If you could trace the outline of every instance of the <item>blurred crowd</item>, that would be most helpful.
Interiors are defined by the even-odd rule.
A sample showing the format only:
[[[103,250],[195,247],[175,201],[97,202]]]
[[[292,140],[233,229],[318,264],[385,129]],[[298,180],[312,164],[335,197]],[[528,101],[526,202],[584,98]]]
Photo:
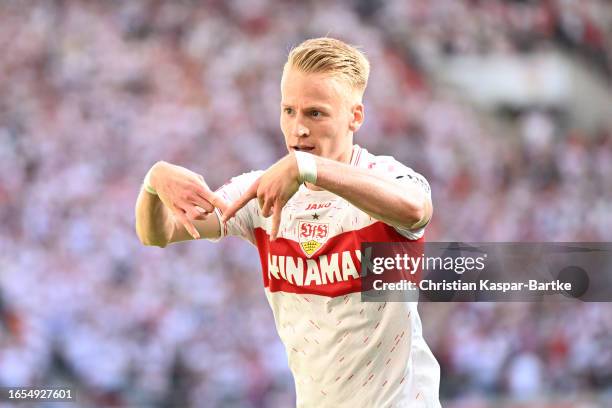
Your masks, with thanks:
[[[446,55],[530,52],[558,46],[591,63],[593,67],[609,77],[612,73],[612,43],[610,36],[612,29],[612,14],[608,2],[599,0],[475,0],[443,1],[411,0],[410,1],[374,2],[381,7],[366,8],[368,14],[393,34],[393,38],[403,43],[406,35],[410,36],[410,44],[405,44],[422,55],[426,59]],[[373,3],[362,1],[363,6]]]
[[[0,235],[0,386],[68,384],[78,388],[81,404],[96,406],[202,406],[277,407],[293,405],[293,383],[262,287],[256,250],[234,238],[221,243],[189,242],[162,249],[141,246],[134,232],[134,205],[143,176],[154,162],[163,159],[198,171],[214,189],[236,174],[272,165],[285,151],[278,123],[280,73],[290,47],[309,37],[328,34],[362,46],[373,66],[366,98],[366,121],[355,141],[376,154],[389,154],[428,177],[436,211],[426,239],[435,241],[612,241],[612,184],[605,178],[612,173],[612,123],[601,122],[596,133],[573,127],[545,108],[535,107],[516,115],[517,133],[491,134],[468,104],[440,96],[429,80],[427,65],[441,54],[533,51],[536,47],[559,47],[582,59],[609,80],[612,57],[612,6],[606,0],[494,1],[271,1],[25,1],[0,3]],[[442,366],[442,396],[448,400],[471,394],[527,396],[549,393],[611,392],[612,370],[610,304],[422,304],[425,335]]]

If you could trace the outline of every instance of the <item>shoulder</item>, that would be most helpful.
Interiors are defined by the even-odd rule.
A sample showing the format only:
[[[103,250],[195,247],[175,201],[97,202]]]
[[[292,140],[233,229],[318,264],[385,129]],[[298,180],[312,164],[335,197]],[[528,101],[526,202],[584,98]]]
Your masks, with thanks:
[[[219,239],[228,236],[237,236],[245,239],[254,244],[255,240],[253,233],[253,217],[256,211],[257,205],[257,200],[251,200],[241,209],[237,212],[235,216],[222,225],[221,231]],[[259,170],[241,174],[232,178],[218,189],[216,191],[227,204],[231,203],[240,198],[248,189],[265,171]],[[222,214],[221,210],[217,208],[215,212],[220,220]]]
[[[263,170],[252,170],[254,171],[246,172],[234,177],[229,181],[233,182],[252,182],[254,181],[262,175],[265,171]]]
[[[430,191],[429,183],[425,177],[410,167],[402,163],[390,155],[375,155],[360,147],[360,157],[358,166],[363,167],[387,177],[407,182],[415,182],[423,187],[426,191]]]
[[[237,176],[233,177],[224,184],[218,189],[222,191],[231,188],[242,190],[246,190],[252,183],[264,173],[264,170],[256,170],[241,174]]]
[[[232,202],[242,196],[249,188],[264,172],[261,170],[244,173],[234,177],[229,180],[215,191],[218,194],[227,202]]]
[[[408,168],[398,161],[392,156],[388,155],[376,155],[370,152],[366,149],[358,145],[354,145],[351,158],[351,164],[355,166],[378,171],[392,171],[398,168]]]

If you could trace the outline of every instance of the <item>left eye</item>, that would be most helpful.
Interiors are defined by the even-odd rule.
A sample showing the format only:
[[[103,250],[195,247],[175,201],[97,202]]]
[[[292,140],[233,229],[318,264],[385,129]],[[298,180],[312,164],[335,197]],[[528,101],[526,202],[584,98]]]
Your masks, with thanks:
[[[312,111],[311,114],[311,116],[316,117],[317,117],[321,116],[321,112],[317,111]]]

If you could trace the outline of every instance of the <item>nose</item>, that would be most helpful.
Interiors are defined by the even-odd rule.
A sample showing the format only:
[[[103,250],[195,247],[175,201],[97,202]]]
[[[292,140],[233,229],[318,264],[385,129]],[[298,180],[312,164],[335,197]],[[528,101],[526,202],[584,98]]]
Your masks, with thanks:
[[[310,133],[309,129],[307,127],[300,123],[297,123],[296,128],[296,133],[298,137],[304,137],[309,135]]]

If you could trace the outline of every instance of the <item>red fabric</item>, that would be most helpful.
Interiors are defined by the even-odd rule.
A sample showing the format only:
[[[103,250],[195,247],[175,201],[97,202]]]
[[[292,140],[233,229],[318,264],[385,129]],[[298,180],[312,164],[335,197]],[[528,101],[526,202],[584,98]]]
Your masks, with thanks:
[[[296,258],[303,258],[305,264],[307,259],[298,242],[283,238],[278,238],[274,241],[270,242],[269,236],[263,228],[256,228],[254,232],[261,262],[264,285],[272,292],[284,292],[306,294],[313,294],[332,297],[343,296],[347,294],[361,291],[361,279],[351,278],[345,281],[332,282],[318,285],[314,284],[302,286],[296,285],[284,279],[278,279],[268,273],[268,254],[280,256],[288,256]],[[369,226],[361,229],[344,232],[327,240],[311,259],[317,260],[319,256],[327,254],[340,253],[348,250],[359,274],[361,271],[361,263],[355,254],[354,250],[361,250],[361,243],[366,242],[424,242],[424,237],[417,240],[411,240],[398,233],[393,227],[381,222],[377,222]]]

